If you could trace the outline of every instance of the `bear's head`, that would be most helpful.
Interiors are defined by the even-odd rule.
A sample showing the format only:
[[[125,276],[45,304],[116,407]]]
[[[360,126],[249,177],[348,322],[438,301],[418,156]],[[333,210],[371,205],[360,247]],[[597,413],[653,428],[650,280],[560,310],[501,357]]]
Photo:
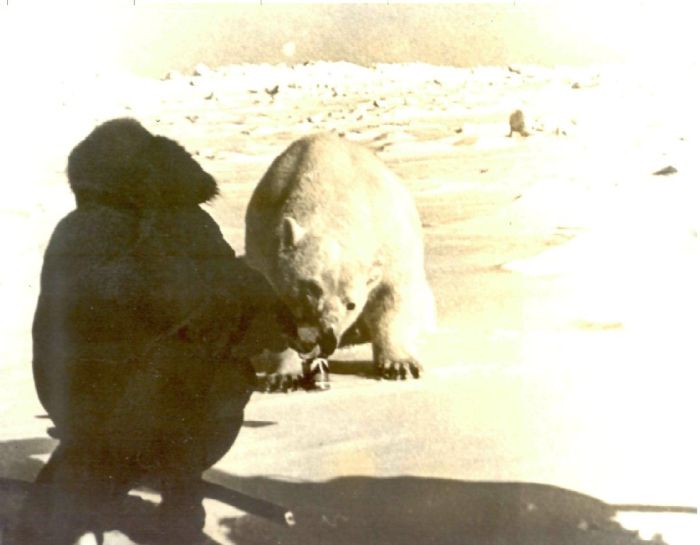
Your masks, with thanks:
[[[323,356],[331,355],[338,346],[343,333],[358,319],[371,293],[381,282],[381,262],[364,262],[360,257],[350,254],[339,241],[307,230],[292,217],[285,217],[282,222],[276,268],[271,279],[273,286],[293,314],[297,327],[297,350],[306,354],[318,345]]]

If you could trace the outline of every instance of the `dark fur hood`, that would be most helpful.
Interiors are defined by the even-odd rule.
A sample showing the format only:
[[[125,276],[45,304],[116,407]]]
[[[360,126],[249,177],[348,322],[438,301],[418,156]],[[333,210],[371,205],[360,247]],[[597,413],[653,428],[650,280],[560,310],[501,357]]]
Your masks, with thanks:
[[[214,178],[203,170],[187,151],[176,142],[165,137],[152,135],[136,120],[125,118],[111,120],[99,125],[80,143],[72,151],[69,157],[67,171],[69,181],[79,206],[90,203],[98,203],[116,206],[137,207],[169,207],[204,203],[218,193]]]

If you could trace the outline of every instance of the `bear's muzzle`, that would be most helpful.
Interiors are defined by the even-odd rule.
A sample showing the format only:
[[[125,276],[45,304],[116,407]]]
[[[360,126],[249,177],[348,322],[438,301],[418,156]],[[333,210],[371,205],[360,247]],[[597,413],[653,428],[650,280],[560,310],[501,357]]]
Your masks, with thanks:
[[[337,348],[339,344],[339,337],[336,332],[334,328],[328,328],[323,331],[320,338],[319,343],[321,351],[321,357],[327,357],[333,354]]]
[[[317,326],[305,325],[297,326],[297,350],[307,354],[311,352],[316,347],[320,347],[320,357],[326,357],[332,355],[338,347],[339,341],[339,337],[336,332],[335,328],[328,326],[322,329]]]

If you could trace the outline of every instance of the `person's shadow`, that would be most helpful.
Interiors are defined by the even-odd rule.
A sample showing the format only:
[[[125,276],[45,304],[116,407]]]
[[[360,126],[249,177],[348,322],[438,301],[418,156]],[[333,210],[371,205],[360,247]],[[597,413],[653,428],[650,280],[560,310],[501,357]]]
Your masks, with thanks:
[[[380,478],[355,476],[339,478],[326,482],[288,482],[267,478],[239,478],[215,469],[205,474],[208,480],[253,496],[282,504],[294,511],[297,526],[289,528],[249,514],[220,521],[230,542],[240,545],[266,544],[307,545],[423,544],[536,545],[639,545],[652,543],[625,529],[613,520],[617,508],[592,497],[553,486],[519,482],[481,482],[412,477]],[[56,444],[54,440],[38,438],[0,443],[0,532],[10,529],[42,463],[36,455],[48,454]],[[137,543],[147,545],[162,543],[152,531],[155,504],[130,496],[124,510],[114,514],[113,527]],[[203,543],[215,543],[202,535]]]
[[[44,464],[42,459],[47,458],[59,442],[49,438],[33,438],[22,440],[0,442],[0,545],[24,545],[17,529],[24,503],[37,486],[32,483]],[[129,495],[106,517],[100,516],[98,524],[104,532],[115,530],[125,535],[129,540],[121,539],[117,542],[121,545],[132,542],[145,545],[169,545],[166,537],[161,535],[156,504],[136,496]],[[197,545],[218,544],[202,533]],[[60,520],[56,522],[70,535],[71,521]],[[102,540],[103,534],[95,536],[99,544],[110,545],[110,539]],[[37,524],[46,525],[46,521],[37,521]],[[183,510],[182,517],[187,517],[188,513]],[[56,545],[51,542],[46,545]]]

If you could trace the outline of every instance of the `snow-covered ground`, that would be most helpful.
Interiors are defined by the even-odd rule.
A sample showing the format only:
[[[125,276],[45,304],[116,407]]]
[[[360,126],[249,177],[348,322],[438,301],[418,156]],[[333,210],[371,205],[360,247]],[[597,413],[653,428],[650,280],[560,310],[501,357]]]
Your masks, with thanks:
[[[299,525],[285,530],[208,499],[207,533],[219,543],[640,543],[654,539],[673,545],[697,543],[697,515],[617,512],[615,504],[697,506],[694,381],[700,350],[696,337],[700,305],[700,195],[695,108],[698,84],[687,75],[609,66],[579,68],[522,66],[463,69],[414,64],[372,66],[320,62],[301,65],[237,65],[156,80],[109,74],[15,82],[0,105],[5,197],[0,205],[5,262],[0,273],[0,295],[5,310],[0,315],[0,479],[32,479],[52,447],[31,378],[31,326],[43,249],[56,222],[74,205],[63,171],[68,151],[98,123],[115,116],[135,116],[150,130],[178,140],[219,180],[221,195],[208,208],[237,252],[243,251],[244,210],[253,188],[271,160],[295,138],[316,131],[335,131],[371,146],[402,177],[415,196],[424,223],[428,272],[437,300],[441,328],[423,345],[426,378],[396,385],[367,379],[367,347],[338,354],[330,392],[254,396],[247,411],[248,422],[232,450],[208,475],[213,480],[295,508]],[[507,138],[509,114],[521,108],[532,136]],[[0,487],[0,524],[10,520],[21,494]],[[667,176],[652,174],[669,165],[678,171]],[[125,538],[110,533],[108,543],[123,543]]]

